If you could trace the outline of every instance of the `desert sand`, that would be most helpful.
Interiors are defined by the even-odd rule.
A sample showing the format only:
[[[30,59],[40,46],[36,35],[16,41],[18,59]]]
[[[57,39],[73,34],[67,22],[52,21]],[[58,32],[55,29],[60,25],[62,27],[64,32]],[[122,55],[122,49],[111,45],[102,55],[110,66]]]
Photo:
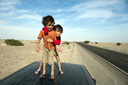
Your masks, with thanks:
[[[4,40],[0,40],[0,62],[1,60],[0,65],[0,79],[1,79],[7,76],[24,67],[32,63],[32,62],[39,61],[40,61],[42,57],[43,41],[40,42],[40,47],[41,49],[39,53],[38,53],[35,51],[36,47],[36,41],[34,40],[20,40],[23,44],[24,42],[24,46],[9,46],[4,43]],[[62,41],[62,43],[58,46],[61,48],[62,52],[58,52],[60,57],[61,62],[71,63],[84,65],[89,69],[87,70],[91,70],[91,69],[87,63],[87,61],[86,63],[83,59],[84,56],[86,56],[81,53],[79,52],[81,52],[81,48],[74,42],[70,42],[70,44],[68,45],[63,43],[66,41]],[[102,42],[97,44],[93,43],[89,43],[89,45],[97,46],[99,47],[108,49],[128,54],[128,43],[123,43],[122,45],[118,46],[117,47],[116,43],[102,43]],[[56,62],[56,60],[54,57],[54,61]],[[98,85],[102,85],[103,84],[96,84]],[[92,70],[91,72],[93,72]],[[99,82],[100,83],[100,79]],[[93,76],[93,73],[92,74]]]
[[[30,40],[21,40],[21,42],[25,45],[23,46],[10,46],[5,44],[4,41],[5,40],[0,40],[0,62],[1,60],[0,65],[0,79],[1,79],[9,75],[22,68],[32,63],[32,62],[39,61],[42,59],[42,53],[43,45],[43,41],[40,42],[40,49],[41,49],[39,53],[38,53],[34,50],[36,50],[36,41],[32,40],[34,41]],[[64,62],[70,62],[71,59],[67,57],[72,56],[73,48],[73,43],[68,44],[70,45],[62,44],[59,46],[62,50],[62,51],[64,51],[59,54],[62,55],[61,57],[65,56],[64,57],[66,58],[62,59],[63,61]],[[55,61],[56,63],[56,59],[54,59]]]

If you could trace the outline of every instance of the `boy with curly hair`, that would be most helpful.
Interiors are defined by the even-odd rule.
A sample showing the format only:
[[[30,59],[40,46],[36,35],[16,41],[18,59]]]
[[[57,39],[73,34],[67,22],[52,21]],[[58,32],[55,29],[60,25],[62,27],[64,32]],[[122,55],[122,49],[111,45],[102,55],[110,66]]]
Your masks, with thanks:
[[[51,40],[56,40],[56,35],[54,30],[53,32],[53,27],[55,23],[54,20],[55,19],[51,16],[49,15],[44,17],[43,16],[42,24],[46,27],[48,28],[48,33],[49,34],[45,35],[44,30],[41,30],[38,36],[37,45],[36,46],[36,50],[38,53],[40,49],[39,44],[41,39],[43,38],[44,45],[43,50],[42,60],[43,66],[43,71],[40,77],[40,78],[45,79],[45,75],[46,71],[45,72],[46,68],[46,63],[50,64],[51,66],[51,76],[48,78],[53,79],[54,79],[54,51],[55,45],[52,43],[48,43],[47,40],[49,38],[53,39]]]

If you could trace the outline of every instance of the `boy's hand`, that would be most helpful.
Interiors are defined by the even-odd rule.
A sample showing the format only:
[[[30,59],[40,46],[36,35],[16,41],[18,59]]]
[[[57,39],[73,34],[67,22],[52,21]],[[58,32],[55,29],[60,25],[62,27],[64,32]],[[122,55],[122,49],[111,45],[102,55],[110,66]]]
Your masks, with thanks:
[[[39,52],[40,48],[38,45],[36,48],[36,52]]]
[[[57,48],[58,52],[62,52],[63,51],[59,48]]]
[[[49,38],[48,37],[47,42],[51,43],[49,42],[53,42],[53,40]]]
[[[57,44],[56,47],[58,51],[58,52],[62,52],[62,51]]]

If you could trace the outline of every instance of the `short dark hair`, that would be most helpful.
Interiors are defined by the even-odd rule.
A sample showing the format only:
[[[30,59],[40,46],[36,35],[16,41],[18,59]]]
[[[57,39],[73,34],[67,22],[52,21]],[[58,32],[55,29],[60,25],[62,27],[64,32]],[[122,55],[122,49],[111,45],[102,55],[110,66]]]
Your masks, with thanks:
[[[51,25],[53,22],[55,25],[54,18],[50,15],[48,15],[42,18],[42,23],[45,27],[50,21]]]
[[[58,32],[59,30],[62,34],[63,32],[63,27],[60,25],[58,24],[54,26],[53,29],[55,32],[58,28]]]

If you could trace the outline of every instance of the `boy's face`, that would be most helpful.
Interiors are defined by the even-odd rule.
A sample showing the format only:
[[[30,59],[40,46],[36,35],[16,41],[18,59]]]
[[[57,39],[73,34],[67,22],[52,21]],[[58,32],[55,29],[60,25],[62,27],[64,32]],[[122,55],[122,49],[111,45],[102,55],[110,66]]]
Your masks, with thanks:
[[[49,23],[45,26],[48,28],[48,31],[52,31],[53,29],[54,23],[48,22]]]
[[[62,34],[57,28],[55,32],[56,32],[56,37],[58,37]]]

